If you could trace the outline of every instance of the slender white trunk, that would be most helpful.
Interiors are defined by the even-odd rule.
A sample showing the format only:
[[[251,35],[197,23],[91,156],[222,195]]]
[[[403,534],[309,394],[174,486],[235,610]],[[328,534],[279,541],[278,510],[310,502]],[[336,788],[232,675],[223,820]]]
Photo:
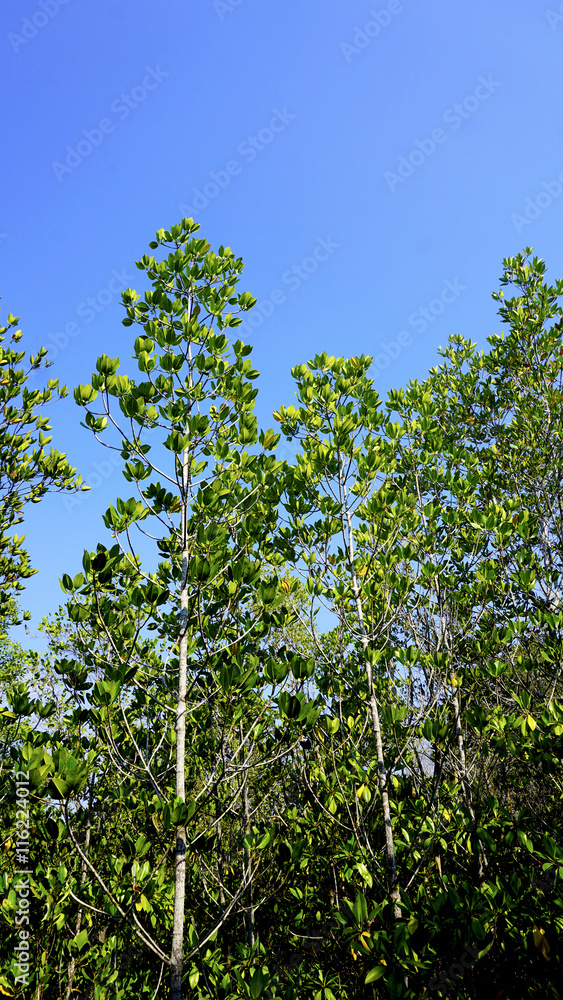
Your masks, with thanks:
[[[188,553],[186,544],[182,553],[182,585],[180,607],[182,630],[180,640],[178,694],[176,710],[176,795],[185,801],[185,746],[186,724],[187,660],[187,636],[188,598],[187,589]],[[181,986],[183,967],[183,949],[185,886],[186,829],[182,826],[176,829],[176,843],[174,861],[174,912],[173,919],[171,983],[170,995],[172,1000],[181,1000]],[[182,515],[184,540],[186,535],[186,512],[184,507]]]
[[[476,824],[476,818],[473,803],[473,798],[471,784],[469,780],[466,760],[464,739],[461,721],[460,698],[460,690],[455,684],[455,673],[451,670],[450,679],[452,684],[453,690],[452,700],[458,753],[463,791],[465,801],[474,828]],[[484,870],[488,863],[487,857],[480,843],[479,844],[479,877],[483,878]]]
[[[249,948],[253,948],[255,943],[254,910],[253,885],[252,878],[252,860],[250,848],[245,847],[244,851],[245,859],[245,880],[248,884],[247,893],[247,908],[248,916],[247,920],[248,938]],[[245,835],[249,835],[251,831],[250,818],[250,807],[248,789],[248,770],[246,770],[243,780],[244,781],[243,792],[244,824]]]
[[[72,990],[76,964],[74,955],[70,960],[68,966],[68,981],[65,993],[65,1000],[70,1000],[72,994]],[[92,794],[90,791],[84,850],[84,854],[88,857],[90,843],[91,831],[91,816]],[[74,937],[77,937],[81,929],[83,910],[80,906],[75,925]],[[86,875],[86,862],[82,859],[80,885],[82,887],[85,881]]]
[[[188,520],[188,495],[192,454],[189,443],[182,456],[182,487],[183,491],[181,517],[182,574],[181,580],[178,696],[176,710],[176,796],[185,801],[185,761],[187,670],[188,630],[188,589],[189,545],[187,524]],[[181,1000],[182,990],[184,919],[186,871],[186,828],[182,826],[177,828],[174,861],[174,905],[171,962],[170,996],[171,1000]],[[192,301],[190,296],[189,316],[191,317]],[[189,372],[189,383],[191,389],[191,371]],[[188,360],[191,366],[191,353]]]
[[[215,807],[215,813],[217,828],[217,859],[219,879],[219,901],[222,913],[224,913],[226,906],[226,899],[224,889],[224,870],[223,837],[221,809],[218,790],[216,786],[214,791]]]
[[[401,918],[400,897],[397,875],[395,850],[386,771],[378,706],[373,684],[373,672],[371,663],[366,654],[364,663],[368,687],[368,698],[372,729],[375,738],[378,769],[378,782],[381,796],[385,833],[387,878],[389,898],[394,903],[394,916],[397,920]],[[343,502],[343,518],[342,529],[352,581],[352,590],[358,618],[361,644],[364,654],[369,652],[369,639],[366,628],[360,589],[356,572],[353,530],[350,510],[348,505],[345,485],[342,478],[341,483]]]
[[[475,815],[473,807],[471,786],[468,777],[463,732],[461,722],[461,717],[459,697],[459,689],[456,685],[455,673],[452,670],[450,677],[453,689],[452,704],[453,708],[456,737],[464,796],[469,813],[473,822],[475,821]]]

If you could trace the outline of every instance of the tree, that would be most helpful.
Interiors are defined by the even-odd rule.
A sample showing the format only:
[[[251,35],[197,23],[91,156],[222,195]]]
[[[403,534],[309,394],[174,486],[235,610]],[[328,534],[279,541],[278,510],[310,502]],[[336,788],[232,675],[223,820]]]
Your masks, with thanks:
[[[65,387],[59,388],[59,379],[49,379],[45,389],[31,389],[26,385],[32,373],[48,368],[52,362],[44,362],[48,351],[41,347],[36,355],[30,355],[27,368],[19,367],[26,357],[16,346],[22,338],[21,330],[15,329],[20,321],[9,313],[6,326],[0,326],[0,408],[2,416],[0,431],[0,624],[13,605],[11,601],[23,588],[22,581],[35,572],[23,547],[24,538],[8,533],[22,521],[26,504],[39,502],[48,491],[73,490],[81,487],[81,478],[68,463],[65,455],[52,448],[46,450],[52,439],[44,433],[52,429],[47,418],[37,411],[54,400],[68,395]],[[9,341],[6,335],[12,330]]]
[[[478,918],[484,928],[495,929],[482,975],[503,977],[516,990],[531,979],[523,958],[515,966],[507,940],[534,930],[534,943],[548,956],[544,928],[527,870],[531,861],[553,872],[561,862],[560,835],[561,812],[556,775],[560,775],[562,718],[560,667],[562,618],[557,610],[557,593],[561,585],[560,478],[561,305],[562,281],[550,286],[544,283],[545,265],[529,251],[505,260],[500,291],[492,297],[500,303],[499,313],[509,331],[489,338],[490,352],[477,352],[474,344],[460,337],[451,338],[441,366],[432,370],[422,387],[412,386],[396,406],[403,417],[417,408],[423,422],[430,418],[440,430],[440,452],[450,494],[441,500],[450,532],[449,552],[464,551],[452,608],[441,620],[457,628],[456,673],[452,694],[458,747],[457,762],[446,743],[443,765],[462,779],[480,859],[479,881],[496,904]],[[427,466],[428,440],[422,435],[418,445],[437,499],[440,469]],[[461,510],[453,489],[462,475],[472,485]],[[541,975],[544,991],[554,989],[552,976]],[[504,300],[504,288],[511,284],[516,290],[515,297]],[[547,931],[550,941],[558,935],[556,920]],[[548,781],[555,781],[554,794],[550,794]],[[473,564],[473,585],[467,574]]]
[[[312,601],[318,598],[338,621],[330,647],[317,642],[327,665],[317,680],[323,694],[332,700],[335,717],[327,720],[334,780],[327,768],[314,768],[307,783],[318,785],[317,802],[355,835],[356,869],[369,888],[383,887],[397,930],[388,927],[386,905],[373,906],[371,915],[359,890],[348,935],[356,950],[367,956],[376,947],[383,947],[391,984],[404,980],[420,964],[407,943],[416,921],[412,903],[401,897],[400,882],[411,888],[428,852],[418,853],[419,839],[429,832],[421,802],[411,818],[399,800],[414,776],[420,786],[424,773],[420,758],[421,747],[433,728],[440,731],[444,688],[440,667],[451,663],[452,651],[436,622],[444,621],[444,572],[450,570],[447,587],[454,589],[459,575],[452,575],[448,529],[443,512],[438,466],[442,441],[430,417],[429,401],[413,391],[413,401],[426,406],[423,461],[418,460],[416,437],[422,425],[407,411],[404,422],[392,423],[391,413],[398,408],[393,392],[384,410],[368,376],[371,358],[335,359],[322,355],[294,370],[301,407],[281,408],[277,416],[286,435],[300,439],[302,452],[288,475],[285,502],[291,524],[282,540],[287,558],[303,564]],[[367,971],[367,984],[386,973],[383,965]],[[437,786],[428,795],[426,810],[435,814]],[[385,845],[386,861],[383,873],[378,861],[381,839]],[[468,492],[466,479],[459,479],[457,493]],[[365,732],[364,711],[368,712],[371,740]],[[375,822],[376,803],[381,810],[380,823]],[[408,871],[407,858],[420,862]],[[458,718],[455,732],[462,737]],[[466,589],[471,580],[464,571]]]
[[[254,303],[249,293],[234,294],[243,266],[227,247],[214,254],[191,219],[166,231],[160,230],[150,248],[162,247],[168,254],[162,262],[146,255],[137,265],[153,281],[143,300],[132,290],[125,291],[126,325],[139,324],[143,332],[135,341],[135,357],[143,382],[118,373],[120,359],[100,358],[90,384],[76,389],[76,401],[86,408],[86,424],[98,437],[110,426],[117,432],[125,479],[136,486],[137,496],[111,505],[104,519],[117,544],[84,555],[82,575],[62,578],[67,593],[76,595],[67,612],[75,624],[76,659],[60,665],[69,684],[89,685],[96,732],[103,735],[108,761],[132,784],[159,826],[175,830],[172,946],[170,956],[130,909],[136,935],[171,969],[171,997],[180,998],[184,955],[186,856],[197,844],[204,853],[242,802],[244,857],[238,881],[223,876],[221,856],[215,873],[205,862],[198,871],[216,908],[205,931],[191,923],[187,963],[220,931],[238,910],[246,912],[249,947],[254,945],[253,915],[261,903],[253,890],[260,856],[253,845],[268,844],[269,834],[252,834],[249,774],[280,754],[265,749],[264,738],[272,697],[263,692],[277,680],[268,665],[266,636],[288,620],[283,588],[272,566],[272,534],[276,526],[281,464],[270,454],[279,437],[271,431],[260,432],[252,412],[256,393],[248,346],[237,340],[230,348],[224,331],[241,321],[228,309],[247,310]],[[132,542],[133,525],[157,543],[159,560],[152,571],[143,569]],[[102,899],[125,919],[127,909],[108,879],[96,870]],[[65,818],[72,838],[71,814],[65,806]],[[99,678],[92,689],[88,674],[94,670]],[[304,714],[313,719],[314,706],[304,706]],[[72,787],[61,772],[58,783]],[[99,395],[101,409],[92,407]]]

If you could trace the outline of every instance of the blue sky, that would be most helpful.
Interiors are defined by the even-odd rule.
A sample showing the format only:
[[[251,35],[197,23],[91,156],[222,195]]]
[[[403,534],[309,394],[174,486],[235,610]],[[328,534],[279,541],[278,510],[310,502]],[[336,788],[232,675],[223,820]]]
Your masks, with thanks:
[[[19,315],[28,350],[47,345],[55,362],[50,372],[71,388],[88,380],[99,354],[119,355],[126,371],[132,332],[121,326],[120,292],[127,284],[142,290],[134,261],[144,254],[156,228],[176,223],[190,208],[210,243],[230,245],[247,263],[242,285],[259,298],[244,338],[254,345],[254,364],[262,372],[257,408],[262,424],[270,427],[272,410],[294,399],[290,368],[323,350],[336,355],[373,354],[376,386],[382,394],[426,373],[450,333],[462,333],[482,345],[499,324],[490,294],[497,287],[502,258],[531,245],[547,261],[551,278],[563,276],[563,4],[556,0],[457,0],[388,0],[384,3],[277,0],[118,0],[3,0],[0,16],[4,109],[0,259],[2,310]],[[29,512],[25,526],[30,554],[40,573],[28,585],[25,601],[36,621],[60,604],[59,576],[78,571],[82,551],[106,537],[100,515],[127,486],[80,424],[82,414],[71,398],[53,408],[54,440],[94,488],[78,505],[53,495]]]

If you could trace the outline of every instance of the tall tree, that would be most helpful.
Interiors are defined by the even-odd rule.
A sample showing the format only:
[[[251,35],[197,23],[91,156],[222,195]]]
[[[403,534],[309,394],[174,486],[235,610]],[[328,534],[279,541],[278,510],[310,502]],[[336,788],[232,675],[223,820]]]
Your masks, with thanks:
[[[25,538],[12,533],[14,528],[23,521],[26,504],[39,503],[48,491],[73,490],[81,487],[81,478],[68,463],[65,455],[49,446],[52,438],[45,433],[52,429],[48,418],[39,411],[51,402],[68,394],[66,387],[59,387],[59,379],[49,379],[45,389],[29,388],[27,384],[31,374],[47,369],[53,363],[46,361],[47,351],[43,347],[25,363],[25,352],[17,348],[23,334],[18,327],[19,320],[10,313],[4,326],[0,326],[0,615],[0,633],[6,615],[13,607],[12,600],[23,588],[23,581],[34,573],[28,554],[23,546]]]
[[[281,465],[270,453],[280,437],[271,431],[259,432],[253,409],[256,392],[249,348],[238,340],[230,347],[225,332],[241,322],[232,310],[245,311],[255,302],[248,293],[235,294],[243,264],[227,247],[213,253],[191,219],[158,234],[151,247],[165,250],[163,261],[145,255],[137,265],[153,281],[143,300],[132,290],[125,291],[126,326],[141,325],[133,350],[143,381],[118,374],[119,360],[101,356],[90,384],[78,387],[75,400],[87,409],[86,423],[98,437],[112,427],[124,463],[123,476],[136,487],[136,496],[112,504],[104,518],[117,543],[84,555],[82,575],[62,578],[66,591],[76,595],[68,611],[76,626],[77,659],[61,667],[70,680],[90,667],[100,675],[91,696],[110,760],[140,791],[146,804],[166,828],[175,827],[172,947],[169,953],[130,911],[139,938],[170,968],[172,1000],[180,998],[183,967],[241,908],[246,910],[249,944],[254,946],[253,915],[260,903],[253,888],[259,856],[252,846],[269,840],[252,835],[249,773],[263,768],[276,752],[265,752],[262,740],[272,696],[266,691],[276,677],[269,671],[263,641],[273,627],[282,627],[289,614],[283,603],[285,592],[272,566],[271,536],[276,524]],[[245,853],[238,884],[201,860],[200,873],[214,903],[207,929],[192,923],[185,959],[186,857],[196,844],[203,851],[222,831],[222,822],[242,809]],[[133,528],[156,541],[158,558],[152,571],[143,568],[133,542]],[[126,911],[99,871],[97,884],[123,918]]]

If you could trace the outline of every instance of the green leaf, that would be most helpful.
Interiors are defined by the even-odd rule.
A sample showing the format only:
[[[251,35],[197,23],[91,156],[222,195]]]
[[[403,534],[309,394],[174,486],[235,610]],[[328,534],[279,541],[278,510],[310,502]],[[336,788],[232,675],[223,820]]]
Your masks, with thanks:
[[[358,925],[362,925],[366,920],[368,911],[366,898],[362,893],[358,893],[354,902],[351,908]]]
[[[72,943],[80,950],[88,943],[88,934],[86,929],[84,929],[73,939]]]
[[[256,969],[251,977],[250,986],[250,994],[253,1000],[258,1000],[264,990],[268,985],[270,977],[265,975],[258,969]]]
[[[52,781],[56,788],[59,792],[62,798],[66,798],[69,791],[69,785],[58,775],[52,776]]]
[[[471,921],[472,930],[475,937],[480,941],[484,940],[485,936],[485,929],[481,923],[477,918],[472,918]]]
[[[288,665],[274,660],[268,660],[264,666],[264,677],[270,684],[276,684],[284,680],[289,671]]]
[[[296,696],[292,695],[287,692],[282,692],[278,698],[278,702],[280,710],[285,717],[291,720],[295,720],[300,716],[302,709],[302,701]]]
[[[368,984],[377,981],[385,975],[386,970],[384,966],[377,966],[369,971],[366,975],[365,980],[365,984]]]
[[[328,734],[332,736],[336,735],[340,728],[340,721],[338,718],[334,718],[327,716],[323,716],[321,721],[323,726]]]
[[[98,394],[92,385],[79,385],[74,391],[74,397],[75,401],[78,405],[85,406],[95,400]]]
[[[520,842],[524,846],[525,846],[530,853],[534,853],[534,848],[533,843],[530,837],[522,830],[518,829],[517,832],[517,836]]]
[[[96,361],[96,368],[99,373],[103,375],[111,375],[116,372],[120,365],[120,358],[111,359],[108,355],[103,355]]]

